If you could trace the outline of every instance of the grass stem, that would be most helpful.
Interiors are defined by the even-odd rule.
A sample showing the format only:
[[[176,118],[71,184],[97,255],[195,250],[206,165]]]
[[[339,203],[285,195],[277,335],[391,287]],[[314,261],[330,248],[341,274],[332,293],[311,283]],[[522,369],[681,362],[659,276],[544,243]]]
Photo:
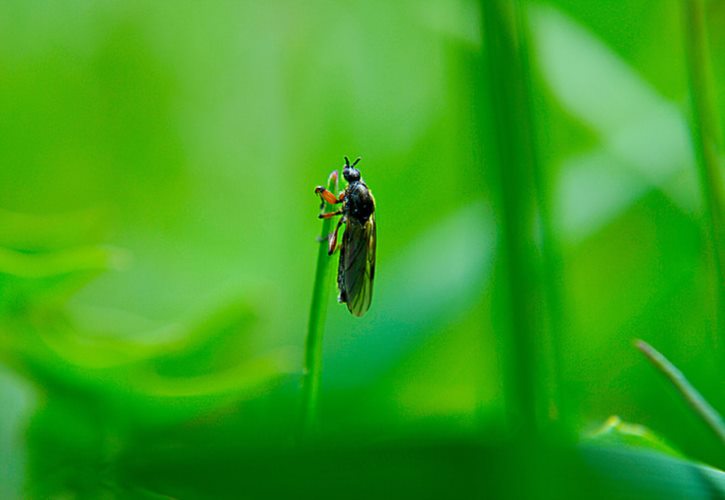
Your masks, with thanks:
[[[683,0],[684,35],[691,106],[691,127],[703,198],[705,203],[706,225],[706,233],[714,270],[715,301],[713,346],[716,352],[725,352],[722,346],[725,341],[725,319],[722,314],[725,309],[725,229],[723,197],[723,167],[720,162],[719,153],[720,134],[710,77],[711,73],[707,42],[703,0]],[[721,355],[720,363],[725,361]]]
[[[572,405],[567,404],[563,372],[563,338],[566,322],[564,318],[563,293],[561,286],[561,269],[559,248],[552,217],[550,185],[541,158],[541,136],[540,118],[536,111],[542,109],[537,100],[537,88],[532,71],[533,61],[530,54],[528,10],[524,1],[516,0],[514,7],[514,16],[521,63],[523,92],[526,103],[525,109],[527,125],[531,139],[531,155],[530,155],[533,197],[538,211],[540,260],[541,271],[540,276],[541,293],[545,306],[546,324],[542,326],[541,333],[548,343],[542,351],[547,359],[545,374],[547,380],[548,414],[549,420],[558,424],[559,431],[567,432],[571,429],[568,423],[571,417]]]
[[[331,258],[328,254],[328,236],[331,231],[332,219],[323,219],[319,245],[307,333],[302,387],[301,436],[308,436],[316,424],[322,361],[323,336],[327,310],[329,291],[329,271]],[[328,179],[327,188],[337,194],[338,184],[338,174],[335,170]],[[324,202],[324,212],[335,211],[334,206]]]
[[[482,125],[485,150],[485,169],[492,172],[493,199],[499,221],[500,267],[499,297],[501,316],[497,321],[504,344],[502,359],[506,361],[504,383],[510,426],[521,437],[532,437],[540,431],[539,419],[546,415],[546,382],[542,380],[539,359],[537,335],[543,325],[539,302],[541,290],[539,280],[540,263],[536,243],[536,199],[533,170],[536,166],[536,150],[525,46],[523,37],[522,6],[519,0],[480,0],[483,19],[484,70],[482,83],[486,89]]]
[[[719,438],[721,442],[725,445],[725,424],[722,418],[719,414],[689,382],[679,369],[675,366],[654,348],[643,340],[636,340],[635,345],[652,363],[660,372],[668,378],[696,413],[700,416]]]

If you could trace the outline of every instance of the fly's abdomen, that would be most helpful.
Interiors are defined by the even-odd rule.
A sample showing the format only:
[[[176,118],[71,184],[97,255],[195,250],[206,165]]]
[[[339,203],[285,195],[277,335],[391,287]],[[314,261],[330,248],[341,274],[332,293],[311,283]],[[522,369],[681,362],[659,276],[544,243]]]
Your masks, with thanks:
[[[350,312],[357,316],[361,316],[369,309],[372,298],[372,285],[375,267],[375,248],[376,244],[374,216],[371,214],[370,218],[364,224],[353,218],[347,221],[342,245],[338,270],[338,287],[340,291],[339,301],[346,303]]]

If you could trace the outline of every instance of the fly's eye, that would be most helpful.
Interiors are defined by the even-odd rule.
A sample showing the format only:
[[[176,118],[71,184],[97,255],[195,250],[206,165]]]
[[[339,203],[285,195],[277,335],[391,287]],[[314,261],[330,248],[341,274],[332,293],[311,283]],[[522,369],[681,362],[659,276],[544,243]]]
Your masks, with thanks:
[[[358,170],[350,168],[351,169],[345,169],[344,171],[344,175],[345,179],[349,182],[355,182],[360,180],[360,173]]]

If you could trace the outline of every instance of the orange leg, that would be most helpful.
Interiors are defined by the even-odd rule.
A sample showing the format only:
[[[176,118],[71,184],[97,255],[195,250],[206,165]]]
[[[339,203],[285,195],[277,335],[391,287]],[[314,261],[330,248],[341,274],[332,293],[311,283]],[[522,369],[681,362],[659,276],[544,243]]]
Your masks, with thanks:
[[[340,195],[336,197],[333,192],[330,191],[323,186],[317,186],[315,189],[315,193],[320,195],[321,199],[322,197],[321,209],[324,208],[325,202],[333,205],[338,204],[342,202],[344,198],[344,191],[340,193]],[[339,182],[338,171],[334,170],[330,175],[328,179],[328,185],[334,184],[334,190],[337,191],[339,190]]]
[[[342,217],[338,222],[336,226],[334,231],[329,235],[328,250],[328,255],[332,255],[337,248],[337,244],[338,232],[342,224],[346,222],[345,217]]]
[[[318,218],[323,219],[327,219],[331,218],[335,216],[342,215],[342,210],[335,211],[337,212],[322,213],[318,215]]]
[[[344,197],[344,193],[341,193],[340,197],[335,196],[333,193],[322,186],[315,187],[315,193],[320,195],[323,201],[328,203],[332,205],[341,203]]]

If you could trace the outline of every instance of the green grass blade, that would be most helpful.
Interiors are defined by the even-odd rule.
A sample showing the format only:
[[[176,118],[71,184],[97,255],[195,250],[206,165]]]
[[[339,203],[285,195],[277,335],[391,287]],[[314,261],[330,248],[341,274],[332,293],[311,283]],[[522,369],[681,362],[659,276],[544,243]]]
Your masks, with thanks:
[[[687,62],[691,108],[691,130],[705,205],[707,239],[713,260],[716,301],[714,314],[715,332],[713,343],[716,351],[725,352],[722,344],[725,340],[725,328],[723,314],[725,310],[725,229],[723,197],[723,168],[719,161],[720,142],[720,133],[716,116],[716,108],[710,81],[710,67],[704,15],[704,4],[702,0],[688,0],[682,2],[683,12],[685,49]]]
[[[493,171],[491,184],[494,189],[493,196],[499,222],[500,259],[499,292],[501,316],[498,321],[506,351],[501,358],[508,361],[504,376],[511,428],[525,435],[535,435],[541,418],[546,414],[545,383],[542,379],[537,354],[537,334],[541,331],[542,323],[538,305],[541,290],[539,284],[539,267],[535,238],[536,191],[533,172],[536,167],[536,150],[531,108],[527,54],[522,47],[523,40],[522,5],[520,1],[486,0],[480,3],[483,15],[484,69],[483,83],[487,88],[483,125],[486,159],[484,168]]]
[[[721,442],[725,445],[725,423],[720,415],[690,383],[678,368],[676,367],[659,352],[647,343],[641,340],[637,340],[635,345],[652,363],[658,370],[670,380],[690,406],[694,410],[719,438]]]
[[[505,341],[507,352],[503,353],[503,360],[509,360],[505,375],[506,396],[511,428],[522,428],[528,435],[536,428],[534,348],[532,340],[534,331],[528,320],[526,298],[532,285],[528,279],[529,252],[522,236],[529,233],[525,202],[531,200],[520,180],[526,177],[526,152],[519,139],[525,130],[516,126],[522,116],[521,82],[518,58],[511,35],[513,29],[511,3],[499,1],[482,1],[484,47],[488,73],[483,76],[488,85],[488,111],[490,119],[487,134],[489,142],[486,167],[496,169],[493,185],[499,189],[495,194],[500,222],[500,257],[503,261],[501,286],[502,316],[500,324],[505,326]]]
[[[539,229],[538,233],[541,256],[541,293],[545,308],[545,323],[541,332],[545,342],[544,351],[546,360],[544,370],[546,376],[548,403],[548,418],[559,423],[559,429],[565,431],[570,427],[566,423],[572,419],[573,406],[564,398],[567,393],[562,372],[564,365],[562,355],[566,321],[563,301],[561,256],[552,216],[552,198],[550,181],[547,176],[541,156],[540,124],[545,122],[536,110],[540,109],[537,91],[537,82],[532,72],[532,64],[528,17],[529,7],[521,1],[515,11],[516,27],[522,64],[522,82],[526,104],[526,111],[531,137],[531,164],[533,197],[538,209]]]
[[[328,254],[328,243],[327,236],[331,233],[332,219],[324,219],[322,223],[313,291],[305,350],[305,361],[302,386],[302,394],[301,435],[306,435],[311,431],[316,419],[319,390],[321,374],[323,337],[329,294],[329,271],[331,258]],[[328,181],[327,188],[337,193],[337,172],[333,172]],[[324,203],[324,212],[334,211],[335,209],[332,205]]]

